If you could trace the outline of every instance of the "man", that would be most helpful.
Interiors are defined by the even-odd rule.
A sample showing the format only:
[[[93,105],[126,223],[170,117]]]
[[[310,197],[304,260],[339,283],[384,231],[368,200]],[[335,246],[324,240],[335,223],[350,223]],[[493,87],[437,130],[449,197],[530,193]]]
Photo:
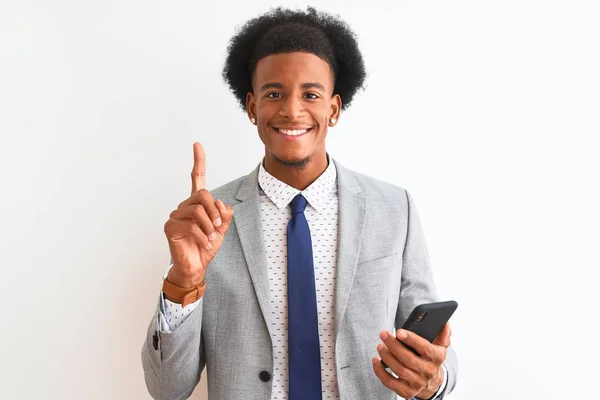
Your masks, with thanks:
[[[195,142],[192,194],[173,211],[165,225],[172,261],[141,353],[148,390],[155,399],[186,399],[193,391],[205,366],[208,370],[208,390],[210,399],[288,399],[292,400],[341,399],[443,398],[456,385],[457,361],[450,346],[450,329],[448,324],[432,344],[413,333],[394,329],[401,326],[416,305],[437,300],[420,222],[411,196],[403,189],[348,170],[327,155],[325,143],[328,128],[334,126],[365,79],[365,68],[354,35],[343,21],[310,8],[306,12],[277,9],[247,22],[231,40],[223,75],[265,145],[265,158],[252,173],[209,192],[204,187],[204,150]],[[413,347],[419,355],[412,354],[403,344]]]

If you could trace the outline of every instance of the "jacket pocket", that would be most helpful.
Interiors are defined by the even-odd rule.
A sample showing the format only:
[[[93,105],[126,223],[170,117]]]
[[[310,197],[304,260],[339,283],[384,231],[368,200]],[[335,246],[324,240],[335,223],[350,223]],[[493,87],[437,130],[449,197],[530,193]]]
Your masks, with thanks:
[[[395,266],[399,266],[401,261],[398,253],[394,253],[394,254],[382,257],[372,260],[365,262],[360,263],[357,265],[356,274],[357,276],[391,268]]]

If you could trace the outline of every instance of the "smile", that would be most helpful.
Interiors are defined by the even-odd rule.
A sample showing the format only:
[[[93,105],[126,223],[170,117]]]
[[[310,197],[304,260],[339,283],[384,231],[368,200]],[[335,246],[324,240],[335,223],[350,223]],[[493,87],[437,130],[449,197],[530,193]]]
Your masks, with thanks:
[[[307,133],[312,130],[312,128],[294,129],[293,129],[274,128],[275,131],[286,136],[291,137],[295,137],[303,135]]]

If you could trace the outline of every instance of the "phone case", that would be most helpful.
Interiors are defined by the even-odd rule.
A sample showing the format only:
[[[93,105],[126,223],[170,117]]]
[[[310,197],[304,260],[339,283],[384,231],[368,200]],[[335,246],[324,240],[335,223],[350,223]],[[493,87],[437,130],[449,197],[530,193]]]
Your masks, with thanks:
[[[418,305],[412,312],[406,321],[402,328],[413,332],[431,342],[433,342],[458,307],[457,301],[445,301]]]

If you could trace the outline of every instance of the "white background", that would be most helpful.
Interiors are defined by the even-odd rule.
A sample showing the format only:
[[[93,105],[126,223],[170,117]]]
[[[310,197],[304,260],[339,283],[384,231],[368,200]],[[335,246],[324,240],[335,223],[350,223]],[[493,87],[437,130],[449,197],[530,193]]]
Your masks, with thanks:
[[[600,213],[598,138],[600,131],[600,15],[597,1],[472,0],[382,1],[314,1],[316,7],[339,14],[355,29],[369,70],[368,86],[329,134],[328,150],[343,165],[407,188],[415,199],[423,225],[441,298],[457,300],[461,305],[452,320],[453,342],[460,358],[459,385],[450,399],[528,399],[597,398],[599,348],[597,278]],[[169,257],[163,225],[172,209],[189,195],[193,140],[201,141],[206,149],[209,189],[252,171],[264,152],[255,131],[220,79],[228,39],[239,24],[276,4],[265,1],[238,2],[164,1],[0,1],[0,261],[3,296],[0,336],[0,399],[148,399],[139,354]],[[192,398],[206,399],[202,383]]]

